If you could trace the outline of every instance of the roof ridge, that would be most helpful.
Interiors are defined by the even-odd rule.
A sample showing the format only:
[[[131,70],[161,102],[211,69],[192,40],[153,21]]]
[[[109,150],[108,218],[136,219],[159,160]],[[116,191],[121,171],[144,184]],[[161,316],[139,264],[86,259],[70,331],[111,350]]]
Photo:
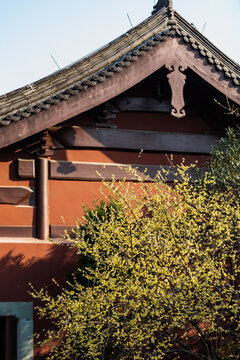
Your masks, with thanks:
[[[167,9],[172,10],[173,8],[173,1],[171,0],[158,0],[157,4],[155,4],[153,8],[152,15],[161,10],[164,8],[169,8]]]

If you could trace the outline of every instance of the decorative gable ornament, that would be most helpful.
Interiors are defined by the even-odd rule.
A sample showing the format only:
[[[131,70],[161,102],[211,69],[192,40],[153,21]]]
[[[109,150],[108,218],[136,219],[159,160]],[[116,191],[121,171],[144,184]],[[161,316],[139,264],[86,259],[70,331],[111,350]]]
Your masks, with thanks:
[[[171,112],[172,115],[179,118],[185,116],[186,114],[185,110],[183,109],[185,104],[183,92],[184,87],[186,78],[186,75],[182,72],[188,68],[177,61],[176,61],[172,64],[166,64],[166,68],[172,72],[167,75],[167,76],[171,89],[172,93],[171,104],[173,108]]]

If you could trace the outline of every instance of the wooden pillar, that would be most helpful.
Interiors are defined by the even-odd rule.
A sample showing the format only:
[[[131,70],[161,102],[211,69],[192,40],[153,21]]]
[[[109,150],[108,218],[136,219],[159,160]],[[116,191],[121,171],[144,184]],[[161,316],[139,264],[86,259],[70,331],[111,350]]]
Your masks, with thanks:
[[[36,161],[36,237],[39,239],[47,240],[49,236],[49,230],[48,207],[48,159],[44,158],[38,158]]]

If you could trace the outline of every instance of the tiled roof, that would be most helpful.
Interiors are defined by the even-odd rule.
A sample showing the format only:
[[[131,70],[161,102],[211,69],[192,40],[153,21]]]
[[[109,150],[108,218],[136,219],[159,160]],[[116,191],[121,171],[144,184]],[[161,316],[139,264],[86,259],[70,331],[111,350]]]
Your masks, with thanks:
[[[165,7],[165,8],[169,8],[171,9],[173,8],[173,4],[172,0],[158,0],[158,2],[154,5],[152,13],[152,15],[159,11],[160,10]]]
[[[140,24],[99,50],[70,66],[31,84],[1,96],[0,97],[0,126],[4,126],[8,125],[12,122],[18,121],[45,110],[57,104],[82,91],[85,91],[121,71],[124,67],[131,66],[140,56],[144,56],[145,52],[151,51],[158,46],[169,37],[180,37],[191,46],[192,50],[197,52],[208,61],[209,65],[222,72],[223,76],[232,80],[232,86],[240,86],[240,66],[234,62],[219,50],[200,33],[171,8],[164,7]]]

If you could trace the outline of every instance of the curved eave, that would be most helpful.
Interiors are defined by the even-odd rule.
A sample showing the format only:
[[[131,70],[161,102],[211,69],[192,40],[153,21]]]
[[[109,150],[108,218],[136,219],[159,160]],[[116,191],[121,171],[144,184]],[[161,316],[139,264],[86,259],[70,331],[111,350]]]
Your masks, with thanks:
[[[61,103],[80,92],[88,90],[100,83],[120,72],[124,67],[128,67],[147,52],[157,46],[168,37],[181,37],[184,42],[188,43],[193,52],[197,51],[201,57],[205,57],[208,61],[209,67],[213,67],[215,71],[220,71],[225,79],[229,80],[229,87],[235,87],[239,93],[240,87],[240,67],[218,49],[200,33],[180,16],[178,13],[174,12],[174,18],[165,8],[153,15],[137,26],[97,51],[70,66],[42,79],[35,82],[30,85],[11,92],[0,97],[0,123],[2,127],[31,116],[48,109],[56,104]]]
[[[51,96],[67,89],[80,81],[87,80],[93,75],[115,63],[118,60],[135,48],[143,43],[167,26],[166,10],[165,9],[157,15],[159,16],[151,16],[140,24],[119,37],[97,51],[75,63],[63,69],[58,71],[31,84],[0,96],[0,121],[3,116],[28,106],[33,105],[39,101],[43,101]]]

